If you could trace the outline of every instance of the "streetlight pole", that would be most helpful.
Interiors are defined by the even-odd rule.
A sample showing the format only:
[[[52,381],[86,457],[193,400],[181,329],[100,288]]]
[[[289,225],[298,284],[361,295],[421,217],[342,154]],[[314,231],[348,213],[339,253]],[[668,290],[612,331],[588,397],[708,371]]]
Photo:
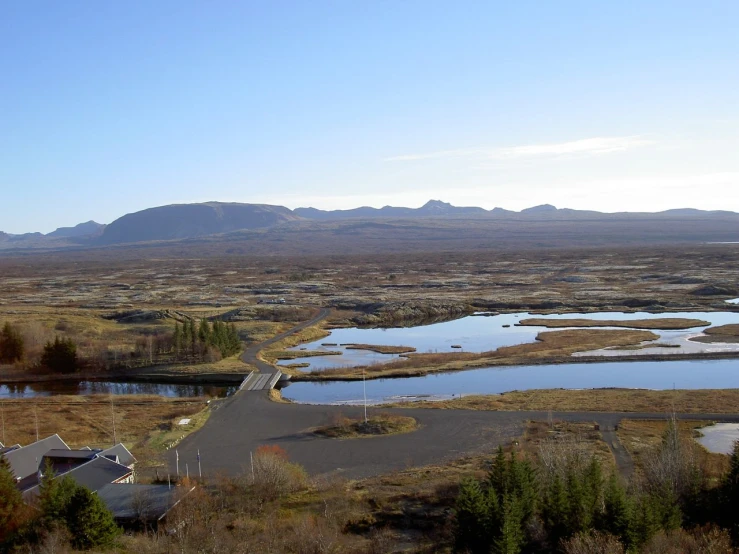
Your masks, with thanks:
[[[367,407],[366,386],[365,373],[364,366],[362,370],[363,380],[363,384],[364,406],[364,416],[365,424],[368,423],[367,412]]]

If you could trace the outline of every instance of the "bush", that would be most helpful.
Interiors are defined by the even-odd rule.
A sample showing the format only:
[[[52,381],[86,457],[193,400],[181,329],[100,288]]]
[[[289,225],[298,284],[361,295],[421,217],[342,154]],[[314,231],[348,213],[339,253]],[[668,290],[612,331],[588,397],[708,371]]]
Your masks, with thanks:
[[[300,465],[291,463],[287,460],[287,453],[277,445],[272,446],[263,446],[259,447],[253,457],[253,488],[256,495],[263,501],[273,500],[282,494],[293,492],[306,486],[307,480],[307,475],[305,471]]]

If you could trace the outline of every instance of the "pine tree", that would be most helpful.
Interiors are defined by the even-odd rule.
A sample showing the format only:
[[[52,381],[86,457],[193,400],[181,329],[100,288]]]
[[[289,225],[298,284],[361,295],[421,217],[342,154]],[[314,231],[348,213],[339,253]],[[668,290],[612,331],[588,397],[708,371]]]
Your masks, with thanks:
[[[568,496],[567,492],[559,476],[555,476],[551,482],[546,493],[542,510],[542,518],[546,529],[549,535],[550,542],[552,549],[556,548],[560,541],[568,536],[568,519],[570,512]]]
[[[501,502],[501,509],[500,526],[496,537],[494,538],[492,552],[496,554],[519,554],[525,541],[525,535],[523,525],[523,512],[520,501],[514,497],[506,495]]]
[[[175,356],[179,359],[183,344],[183,333],[181,328],[178,322],[175,325],[173,336],[173,344]]]
[[[7,321],[0,333],[0,363],[9,364],[22,360],[25,352],[25,346],[23,338],[18,330]]]
[[[41,360],[42,364],[53,371],[61,373],[71,373],[77,371],[77,348],[75,343],[69,338],[61,339],[57,335],[55,341],[46,343]]]
[[[601,467],[598,459],[592,456],[582,478],[583,486],[582,494],[583,508],[585,519],[583,523],[584,531],[592,528],[603,510],[603,479]]]
[[[48,529],[58,525],[67,525],[67,516],[72,498],[79,486],[69,476],[57,478],[49,463],[43,471],[39,486],[39,496],[37,500],[37,505],[41,514],[41,525]]]
[[[7,461],[4,457],[0,457],[0,550],[3,550],[2,545],[8,543],[20,526],[20,516],[24,506],[21,494],[16,486],[14,477],[10,467]]]
[[[730,530],[734,543],[739,545],[739,441],[736,441],[733,446],[733,450],[730,459],[729,471],[724,478],[719,494],[720,498],[719,502],[721,507],[719,515],[719,520],[723,526]]]
[[[71,499],[67,515],[67,525],[72,537],[72,544],[76,549],[87,550],[111,545],[120,533],[120,529],[116,526],[111,513],[100,498],[83,487],[77,487]]]
[[[189,340],[191,353],[194,357],[197,353],[197,331],[195,327],[194,321],[190,321],[189,330]]]
[[[488,515],[488,507],[485,497],[478,481],[472,478],[467,478],[460,483],[460,490],[456,501],[455,514],[455,552],[468,552],[472,554],[488,554],[490,546],[486,531]]]
[[[648,495],[643,495],[637,499],[634,509],[632,523],[632,540],[634,545],[641,545],[647,542],[660,528],[658,518],[655,513],[653,503]]]
[[[199,342],[203,345],[209,345],[211,340],[211,330],[207,320],[205,319],[201,319],[198,331],[198,338]]]
[[[632,526],[632,507],[631,502],[624,489],[621,485],[616,474],[612,474],[608,480],[604,492],[604,511],[599,519],[598,528],[601,530],[618,537],[627,548],[635,545],[636,541]]]

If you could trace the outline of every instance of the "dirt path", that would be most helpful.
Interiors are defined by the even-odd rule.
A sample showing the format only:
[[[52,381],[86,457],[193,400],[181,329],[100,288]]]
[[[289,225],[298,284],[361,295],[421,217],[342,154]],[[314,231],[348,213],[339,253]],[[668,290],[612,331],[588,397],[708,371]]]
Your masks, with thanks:
[[[255,366],[260,373],[274,373],[276,369],[258,358],[259,352],[268,346],[286,337],[296,333],[304,329],[315,325],[319,323],[330,315],[330,309],[325,308],[321,308],[318,313],[311,319],[296,326],[265,341],[251,346],[245,350],[241,357],[242,361],[247,364]]]
[[[629,478],[633,474],[634,468],[634,463],[631,456],[621,443],[618,437],[615,427],[605,428],[601,427],[601,434],[604,441],[608,446],[614,457],[617,469],[624,478]]]

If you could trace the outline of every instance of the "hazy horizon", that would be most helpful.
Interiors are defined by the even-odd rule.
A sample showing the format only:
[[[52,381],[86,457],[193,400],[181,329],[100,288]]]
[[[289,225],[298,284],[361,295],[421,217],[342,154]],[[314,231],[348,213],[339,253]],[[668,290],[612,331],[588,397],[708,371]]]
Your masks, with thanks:
[[[517,211],[539,204],[607,212],[653,212],[677,208],[739,211],[739,106],[737,102],[739,47],[733,23],[739,18],[738,2],[630,1],[614,4],[527,2],[523,3],[475,2],[332,3],[328,2],[202,3],[165,1],[103,4],[89,2],[17,4],[6,6],[0,36],[0,69],[6,77],[0,87],[0,232],[46,232],[90,220],[109,223],[119,216],[154,206],[212,200],[329,209],[387,205],[417,207],[434,197],[458,206],[500,207]]]

